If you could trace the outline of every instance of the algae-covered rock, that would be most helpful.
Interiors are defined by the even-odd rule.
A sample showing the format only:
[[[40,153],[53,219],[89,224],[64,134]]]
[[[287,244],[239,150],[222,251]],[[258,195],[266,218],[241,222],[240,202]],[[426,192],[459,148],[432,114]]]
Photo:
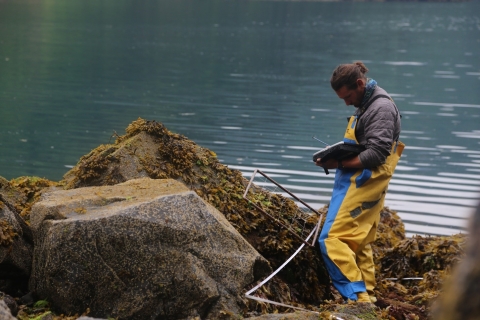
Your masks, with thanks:
[[[220,211],[242,236],[276,268],[288,258],[301,243],[267,219],[242,198],[247,183],[239,170],[232,170],[218,161],[214,152],[199,146],[185,137],[171,132],[158,122],[139,119],[128,125],[125,136],[118,136],[114,144],[102,145],[80,159],[77,165],[65,175],[59,186],[67,190],[93,186],[113,186],[136,178],[173,179],[182,182],[191,190]],[[0,219],[2,244],[10,254],[23,251],[18,249],[12,250],[14,242],[20,239],[31,245],[32,239],[29,223],[46,239],[58,239],[57,248],[64,249],[72,243],[84,246],[57,265],[51,255],[38,254],[38,261],[47,263],[57,274],[45,274],[53,283],[70,275],[92,273],[92,264],[107,276],[97,278],[87,291],[99,283],[110,282],[104,286],[111,289],[112,294],[129,301],[127,293],[122,293],[122,284],[129,283],[132,272],[108,271],[110,266],[126,265],[149,264],[133,254],[104,260],[105,249],[125,245],[119,238],[120,231],[110,225],[107,229],[113,232],[105,233],[105,226],[95,225],[99,237],[81,227],[93,222],[85,217],[104,208],[138,201],[132,195],[105,193],[70,202],[66,199],[55,209],[40,209],[30,221],[30,210],[45,191],[54,192],[57,183],[35,177],[22,177],[8,181],[0,177],[0,208],[7,219]],[[439,295],[444,280],[449,277],[451,268],[463,255],[465,236],[439,237],[414,237],[406,240],[403,223],[396,212],[383,208],[376,241],[372,245],[376,267],[377,286],[375,292],[378,299],[374,315],[379,319],[427,319],[430,312],[430,305]],[[236,285],[236,296],[229,300],[222,295],[226,291],[217,288],[217,294],[206,278],[214,278],[207,272],[192,283],[192,288],[205,293],[191,296],[188,300],[179,300],[172,293],[162,301],[163,310],[173,310],[183,303],[184,314],[206,314],[203,306],[214,302],[218,306],[207,312],[219,315],[226,318],[236,317],[235,311],[245,306],[244,315],[257,315],[264,313],[259,319],[307,319],[314,318],[349,319],[374,317],[373,313],[359,311],[351,305],[346,309],[340,296],[332,289],[317,247],[306,248],[275,277],[255,292],[257,296],[320,312],[320,314],[301,312],[281,314],[275,312],[287,312],[292,310],[241,298],[246,289]],[[104,297],[92,298],[93,294],[79,297],[73,304],[56,299],[55,305],[70,316],[55,315],[49,309],[20,306],[19,319],[46,317],[57,319],[72,320],[77,318],[73,313],[88,315],[88,311],[80,308],[103,305]],[[472,275],[458,283],[467,283],[465,291],[458,287],[453,291],[459,298],[445,301],[454,302],[455,313],[465,315],[479,305],[475,299],[466,300],[463,310],[461,305],[465,295],[475,291],[476,278],[474,264],[470,261],[458,270]],[[270,199],[262,203],[263,208],[274,211],[283,206],[287,208],[287,216],[292,217],[296,207],[290,200],[258,188],[259,199]],[[1,269],[10,263],[0,265],[0,289],[21,287],[20,283],[29,277],[23,270],[21,278],[13,279]],[[148,298],[140,301],[131,299],[126,306],[132,314],[152,307]],[[45,224],[52,230],[58,225],[77,220],[55,238],[46,237]],[[86,290],[83,283],[78,288],[63,280],[58,283],[69,287],[74,294],[60,294],[70,298]],[[142,242],[145,238],[152,239],[159,236],[155,230],[133,241]],[[415,275],[424,279],[420,281],[405,281],[400,278]],[[190,262],[194,265],[199,263],[191,251]],[[313,228],[313,219],[307,223],[307,228]],[[173,193],[181,192],[172,183]],[[45,253],[44,242],[37,245]],[[187,274],[189,270],[178,270],[179,274]],[[477,250],[480,245],[476,244],[470,247]],[[176,266],[186,264],[175,260]],[[123,311],[117,304],[115,312]],[[318,210],[326,214],[327,207]],[[391,277],[400,279],[395,281],[387,279]],[[236,307],[228,303],[235,300]],[[152,255],[160,248],[153,248]],[[8,219],[18,223],[6,223]],[[112,303],[108,308],[114,312]],[[49,202],[47,194],[43,200]],[[77,263],[79,259],[88,263]],[[478,227],[472,232],[478,234]],[[85,256],[94,258],[82,260]]]
[[[245,305],[241,297],[243,288],[271,272],[268,263],[228,222],[223,215],[179,182],[169,179],[156,180],[144,178],[129,181],[114,186],[92,187],[48,192],[32,207],[31,218],[35,239],[34,260],[30,288],[39,296],[49,301],[55,309],[64,313],[82,313],[89,308],[91,316],[125,319],[185,319],[195,317],[206,319],[219,319],[224,314],[242,314]]]
[[[14,205],[18,203],[22,203],[26,202],[26,198],[24,194],[23,194],[14,186],[9,181],[2,177],[0,177],[0,201],[1,201],[6,205],[11,205],[16,206]]]
[[[33,249],[33,245],[28,238],[25,238],[21,226],[13,212],[6,206],[0,206],[0,279],[9,280],[26,277],[30,276],[31,262]]]
[[[32,239],[30,228],[28,226],[20,215],[17,206],[27,201],[25,195],[7,180],[0,176],[0,209],[5,208],[9,210],[13,216],[12,220],[9,224],[17,224],[21,231],[21,235],[24,236],[30,240]]]
[[[112,185],[128,180],[147,176],[154,179],[171,178],[182,182],[206,201],[218,209],[249,243],[269,261],[275,270],[299,247],[301,243],[260,213],[246,201],[242,197],[248,182],[239,170],[232,170],[218,161],[215,153],[196,144],[184,136],[170,132],[161,123],[139,119],[128,125],[125,136],[119,136],[114,144],[100,146],[81,158],[76,166],[66,173],[60,184],[69,189],[90,186],[99,186]],[[266,284],[263,296],[279,302],[317,305],[330,296],[330,282],[317,248],[306,248],[283,269],[275,280]],[[249,308],[262,312],[278,310],[276,306],[247,301]],[[312,229],[315,225],[314,220],[306,225]],[[291,206],[290,210],[296,210],[297,206]],[[277,202],[271,202],[270,206],[275,206]],[[266,189],[258,192],[267,193]]]
[[[269,261],[272,267],[276,269],[298,248],[300,242],[270,221],[242,198],[247,182],[239,170],[232,170],[218,161],[214,152],[199,146],[184,136],[170,132],[161,123],[139,119],[128,125],[125,136],[117,136],[115,143],[100,146],[81,158],[76,166],[65,175],[59,186],[67,190],[95,186],[111,186],[134,179],[145,177],[156,179],[174,179],[183,183],[190,189],[221,212],[242,236]],[[438,241],[431,237],[405,239],[404,226],[396,212],[383,208],[377,239],[372,245],[376,264],[377,285],[375,292],[378,298],[376,316],[380,319],[427,319],[430,303],[438,296],[442,282],[449,275],[451,267],[462,255],[463,242],[462,237],[446,237]],[[330,286],[330,282],[317,248],[306,247],[275,277],[255,292],[256,296],[304,308],[322,311],[321,316],[343,318],[356,316],[334,308],[343,305],[342,300]],[[244,298],[248,315],[272,312],[287,312],[292,310],[265,303],[261,303]],[[108,206],[126,201],[113,196],[106,202],[100,198],[91,199],[83,205],[72,205],[73,215],[80,216],[86,214],[92,204]],[[42,214],[32,220],[32,225],[39,229],[42,224],[65,218],[61,210]],[[271,197],[274,201],[267,201],[267,209],[275,211],[285,200],[280,196],[273,196],[265,190],[259,189],[259,197]],[[49,187],[43,183],[38,191],[32,192],[25,189],[19,194],[21,198],[36,201],[43,190]],[[20,201],[11,201],[22,215],[28,219],[30,205],[19,205]],[[424,278],[420,281],[402,281],[402,277],[416,275]],[[222,315],[228,318],[239,316],[225,311]],[[287,207],[292,209],[286,214],[291,216],[295,206],[288,202]],[[307,228],[314,228],[313,219],[307,223]],[[20,181],[17,185],[21,188],[30,184]],[[278,316],[283,317],[299,316],[299,313]],[[391,277],[401,278],[397,281],[386,280]],[[67,270],[56,269],[60,275]],[[170,296],[171,303],[175,304],[175,297]],[[318,211],[325,213],[326,207]],[[71,219],[67,214],[65,221]]]
[[[381,269],[384,277],[402,278],[423,276],[423,274],[433,270],[443,270],[450,271],[450,268],[457,263],[464,255],[464,250],[466,239],[464,234],[449,236],[416,236],[402,241],[392,249],[385,253],[381,261]]]
[[[443,286],[444,280],[451,275],[452,269],[465,255],[465,248],[466,236],[462,234],[448,236],[415,236],[401,241],[394,247],[386,251],[378,263],[378,267],[381,271],[377,278],[376,295],[379,300],[377,305],[384,308],[388,307],[389,313],[396,319],[402,319],[401,315],[405,312],[417,315],[421,319],[427,319],[432,304],[439,295]]]
[[[57,185],[57,182],[51,181],[47,179],[42,178],[33,176],[23,176],[11,180],[10,183],[13,188],[18,192],[23,195],[22,200],[15,203],[15,206],[21,217],[28,222],[29,220],[29,215],[33,204],[37,202],[44,191],[54,187]]]
[[[374,260],[378,262],[382,258],[386,251],[394,247],[406,238],[405,235],[405,228],[403,223],[397,212],[393,211],[386,207],[384,207],[380,213],[380,222],[377,228],[377,232],[376,239],[372,244],[372,248],[374,256]],[[376,267],[376,273],[378,274],[381,270]],[[380,265],[376,264],[377,267]]]
[[[30,274],[33,249],[32,236],[30,228],[16,210],[15,204],[19,202],[26,201],[24,195],[13,186],[5,179],[0,176],[0,290],[5,291],[11,294],[17,294],[18,292],[26,289],[26,282]]]
[[[379,310],[373,304],[369,303],[353,303],[351,302],[343,304],[333,305],[326,307],[327,312],[324,311],[322,314],[324,319],[327,319],[327,314],[330,319],[355,320],[371,320],[382,319],[378,313]]]

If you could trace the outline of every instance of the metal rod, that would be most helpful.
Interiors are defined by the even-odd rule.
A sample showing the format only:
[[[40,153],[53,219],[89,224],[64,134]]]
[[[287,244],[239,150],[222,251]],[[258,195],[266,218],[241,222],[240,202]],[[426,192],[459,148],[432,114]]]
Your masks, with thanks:
[[[248,184],[243,195],[243,198],[247,199],[246,198],[247,194],[253,182],[253,178],[254,178],[258,170],[259,169],[255,169],[255,171],[254,171]]]
[[[318,229],[320,225],[323,215],[316,210],[311,207],[306,203],[297,197],[292,193],[258,169],[255,170],[247,186],[243,195],[243,198],[247,201],[262,213],[268,217],[275,223],[279,226],[286,229],[294,236],[298,239],[311,247],[315,247],[315,241],[309,242],[301,237],[291,228],[283,223],[278,219],[268,213],[254,203],[250,201],[247,197],[249,190],[252,185],[254,178],[257,173],[261,175],[287,193],[306,207],[311,210],[319,216],[319,221],[314,229],[316,229],[315,236],[319,235],[318,234]]]
[[[309,238],[311,237],[314,232],[316,227],[314,228],[305,240],[303,244],[299,247],[295,253],[291,256],[276,270],[256,286],[244,294],[246,297],[255,300],[285,307],[309,312],[318,313],[317,311],[309,310],[289,305],[258,297],[252,295],[255,291],[266,283],[280,271],[297,255],[308,242]]]
[[[309,245],[310,246],[315,246],[307,242],[301,237],[292,229],[286,225],[276,218],[269,214],[260,207],[255,204],[256,203],[251,202],[246,198],[244,197],[245,200],[249,201],[251,205],[252,205],[258,210],[262,213],[267,216],[275,223],[279,226],[284,228],[288,230],[291,234],[299,240]]]
[[[316,210],[314,209],[306,203],[297,197],[292,193],[284,187],[282,186],[274,180],[261,171],[257,169],[258,174],[259,173],[271,182],[273,183],[281,189],[283,190],[295,199],[301,203],[306,207],[318,214],[320,217],[320,213]]]
[[[319,218],[318,222],[316,226],[316,230],[314,236],[312,240],[312,242],[311,246],[313,247],[315,246],[315,242],[316,242],[318,238],[318,234],[320,230],[320,226],[322,221],[323,215],[323,213],[322,213]],[[319,212],[317,211],[316,211],[317,213]]]
[[[330,145],[325,142],[319,139],[314,136],[312,138],[326,145],[327,146],[328,146]]]

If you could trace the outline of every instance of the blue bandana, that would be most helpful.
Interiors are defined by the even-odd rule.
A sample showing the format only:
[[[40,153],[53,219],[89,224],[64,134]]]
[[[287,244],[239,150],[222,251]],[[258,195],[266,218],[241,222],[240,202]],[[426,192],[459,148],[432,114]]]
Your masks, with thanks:
[[[377,83],[374,79],[368,78],[366,84],[364,96],[361,103],[361,106],[365,105],[365,104],[370,98],[372,94],[376,88],[377,87]]]

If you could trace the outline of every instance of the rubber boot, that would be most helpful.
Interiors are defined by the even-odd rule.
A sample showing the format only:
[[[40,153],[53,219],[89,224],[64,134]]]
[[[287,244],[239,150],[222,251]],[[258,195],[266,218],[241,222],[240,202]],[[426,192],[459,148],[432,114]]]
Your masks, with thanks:
[[[358,293],[357,294],[357,302],[363,302],[372,303],[370,297],[367,292],[360,292]]]

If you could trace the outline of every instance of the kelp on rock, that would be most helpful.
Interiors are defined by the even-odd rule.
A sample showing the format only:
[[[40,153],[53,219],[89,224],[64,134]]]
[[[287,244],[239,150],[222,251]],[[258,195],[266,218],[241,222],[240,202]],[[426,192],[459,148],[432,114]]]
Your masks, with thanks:
[[[161,123],[138,118],[126,128],[126,134],[117,138],[114,144],[101,146],[80,159],[79,163],[59,182],[67,188],[73,188],[90,185],[110,185],[136,177],[146,176],[157,179],[172,178],[181,181],[224,214],[229,221],[271,264],[274,270],[281,265],[301,243],[273,223],[242,198],[248,182],[238,170],[233,170],[219,162],[214,152],[202,147],[185,137],[171,132]],[[430,301],[438,295],[443,278],[463,255],[464,236],[446,237],[417,237],[406,240],[404,226],[396,212],[383,208],[381,215],[381,221],[373,248],[376,265],[378,305],[392,305],[391,301],[398,301],[392,309],[397,313],[406,308],[408,314],[417,312],[420,319],[427,316]],[[282,270],[279,275],[255,293],[259,296],[276,301],[302,307],[320,310],[325,302],[340,303],[338,294],[332,288],[317,247],[305,249]],[[253,302],[247,299],[248,312],[285,312],[284,308]],[[390,278],[401,278],[409,276],[424,277],[422,281],[413,282],[384,280]],[[270,201],[267,205],[272,210],[284,201]],[[309,222],[309,228],[314,228],[315,220]],[[328,207],[317,209],[325,214]],[[127,158],[129,165],[121,165]]]
[[[183,136],[169,131],[161,123],[139,119],[128,125],[125,136],[118,136],[114,145],[102,145],[81,158],[77,165],[64,176],[64,180],[59,183],[68,189],[89,186],[111,185],[135,178],[147,176],[154,179],[172,178],[182,182],[225,215],[229,221],[271,264],[274,269],[281,265],[298,247],[302,242],[294,239],[259,212],[242,197],[248,182],[238,170],[233,170],[219,162],[214,152],[200,146]],[[279,279],[268,283],[265,287],[263,295],[273,300],[286,303],[303,305],[308,304],[317,305],[329,295],[329,280],[320,257],[315,248],[309,248],[302,251],[279,275]],[[246,300],[249,309],[261,312],[273,312],[278,309],[273,305],[266,305]],[[274,207],[280,203],[274,201],[269,205]],[[314,227],[316,221],[311,221],[310,228]]]
[[[240,172],[220,163],[214,152],[198,145],[184,136],[171,132],[161,123],[138,118],[127,127],[125,136],[116,136],[115,143],[100,146],[81,158],[75,167],[65,174],[64,179],[58,183],[30,177],[24,177],[12,180],[8,185],[20,195],[14,205],[27,221],[30,208],[45,188],[53,187],[69,189],[90,186],[112,185],[132,179],[146,177],[157,179],[172,178],[182,182],[221,212],[249,243],[270,262],[272,269],[276,269],[291,256],[301,243],[259,212],[242,197],[248,182]],[[383,208],[377,238],[373,246],[377,280],[376,294],[378,299],[374,312],[377,319],[427,319],[431,303],[440,294],[443,279],[450,274],[451,269],[464,254],[465,235],[447,237],[420,237],[406,238],[403,223],[396,212]],[[328,313],[339,309],[333,306],[344,303],[332,287],[317,247],[310,248],[306,247],[275,277],[254,294],[261,297],[283,303]],[[291,311],[285,308],[245,299],[245,316]],[[282,196],[276,195],[281,201],[272,201],[260,204],[276,211],[277,206],[291,207],[292,215],[297,206],[285,202]],[[421,277],[423,281],[403,281],[404,277]],[[255,191],[260,195],[269,192],[260,188]],[[306,225],[311,229],[315,224],[315,218]],[[326,207],[317,210],[326,214]]]

